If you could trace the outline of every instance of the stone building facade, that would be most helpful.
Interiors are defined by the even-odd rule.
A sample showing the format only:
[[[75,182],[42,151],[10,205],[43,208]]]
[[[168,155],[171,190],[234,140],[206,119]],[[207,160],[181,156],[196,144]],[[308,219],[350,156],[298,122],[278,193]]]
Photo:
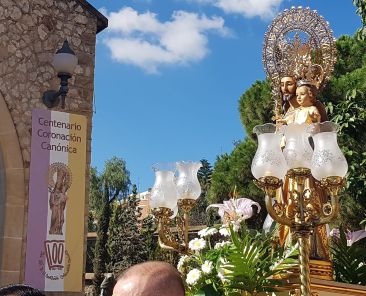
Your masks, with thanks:
[[[43,92],[50,89],[59,90],[59,81],[51,63],[54,54],[62,45],[66,38],[78,58],[78,65],[73,76],[69,81],[69,92],[67,96],[65,112],[85,115],[88,121],[87,138],[87,156],[86,183],[89,184],[89,170],[91,147],[91,130],[92,126],[94,71],[95,57],[96,34],[108,26],[108,20],[85,0],[0,0],[0,286],[11,283],[23,282],[24,276],[25,254],[27,223],[28,191],[31,146],[31,116],[33,108],[41,108],[46,109],[41,100]],[[88,194],[88,185],[85,192]]]

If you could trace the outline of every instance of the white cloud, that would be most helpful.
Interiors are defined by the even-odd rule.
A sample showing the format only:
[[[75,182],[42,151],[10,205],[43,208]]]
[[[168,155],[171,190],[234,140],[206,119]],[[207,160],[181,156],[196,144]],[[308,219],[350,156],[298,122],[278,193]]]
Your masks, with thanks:
[[[131,64],[142,68],[148,72],[153,73],[158,72],[158,67],[162,65],[181,64],[185,64],[203,59],[209,51],[208,46],[208,31],[216,32],[224,36],[229,35],[229,30],[225,27],[223,18],[219,17],[208,17],[204,15],[182,11],[176,11],[171,15],[171,20],[164,22],[159,21],[156,14],[151,12],[139,13],[131,7],[126,7],[116,12],[112,12],[108,15],[110,36],[104,42],[110,49],[112,54],[112,58],[119,62],[124,63]]]
[[[283,0],[187,0],[191,2],[196,2],[202,4],[209,4],[217,7],[221,9],[226,13],[238,14],[242,15],[247,18],[258,16],[264,19],[269,19],[273,17],[277,12],[279,7]]]

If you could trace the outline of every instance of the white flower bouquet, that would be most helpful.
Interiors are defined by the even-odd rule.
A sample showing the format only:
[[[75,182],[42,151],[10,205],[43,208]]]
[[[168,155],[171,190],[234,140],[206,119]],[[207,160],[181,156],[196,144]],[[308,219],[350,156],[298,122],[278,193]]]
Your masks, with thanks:
[[[294,265],[298,259],[293,257],[297,254],[296,247],[286,251],[280,248],[273,248],[271,233],[260,232],[247,229],[245,220],[253,216],[252,205],[256,205],[258,210],[261,208],[256,203],[248,199],[228,200],[224,205],[212,205],[219,208],[219,213],[225,223],[219,227],[208,227],[198,232],[199,237],[189,241],[189,254],[182,256],[179,261],[177,268],[181,273],[187,287],[188,295],[194,296],[239,295],[244,291],[249,295],[254,295],[258,292],[276,290],[277,281],[272,277],[287,272],[286,269]]]

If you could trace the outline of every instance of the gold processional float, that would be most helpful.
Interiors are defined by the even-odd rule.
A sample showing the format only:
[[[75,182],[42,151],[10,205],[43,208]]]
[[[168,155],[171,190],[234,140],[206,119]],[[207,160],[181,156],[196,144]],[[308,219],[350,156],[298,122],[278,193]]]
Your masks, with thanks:
[[[337,55],[333,33],[328,24],[317,12],[308,8],[299,7],[285,10],[274,19],[265,36],[263,51],[263,62],[267,77],[271,83],[273,100],[275,104],[274,117],[275,124],[269,123],[257,126],[252,131],[258,135],[258,148],[252,163],[252,172],[255,178],[255,182],[265,193],[265,204],[270,217],[280,224],[278,243],[282,245],[289,245],[298,242],[299,248],[299,267],[292,274],[300,278],[300,290],[293,291],[298,295],[308,296],[319,294],[311,291],[310,279],[332,280],[333,276],[326,225],[337,218],[339,211],[339,192],[344,188],[348,164],[337,143],[337,134],[338,126],[328,120],[324,105],[317,98],[317,94],[329,79],[333,70]],[[156,178],[151,197],[151,207],[158,223],[159,242],[161,247],[183,253],[188,253],[189,214],[201,192],[197,174],[201,164],[193,162],[177,162],[176,167],[179,172],[178,180],[174,179],[174,169],[155,167]],[[172,232],[171,227],[173,218],[177,223],[178,235]],[[179,206],[183,215],[177,215]],[[178,207],[175,206],[178,199]]]

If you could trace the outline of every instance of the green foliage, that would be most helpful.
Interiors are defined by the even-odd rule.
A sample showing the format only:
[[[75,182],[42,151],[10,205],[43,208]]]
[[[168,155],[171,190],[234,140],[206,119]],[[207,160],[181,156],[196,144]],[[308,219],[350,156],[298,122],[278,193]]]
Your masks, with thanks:
[[[153,249],[152,257],[151,259],[155,261],[163,261],[175,266],[177,265],[179,259],[179,255],[178,252],[173,252],[170,250],[165,249],[161,248],[157,241],[157,236],[155,241],[156,243],[154,251]]]
[[[366,131],[365,127],[366,109],[366,99],[364,95],[366,88],[366,47],[364,43],[360,41],[355,37],[343,36],[337,40],[337,46],[339,53],[333,77],[320,95],[322,100],[327,103],[327,109],[330,119],[340,125],[340,130],[338,134],[338,142],[346,157],[349,165],[349,171],[347,177],[347,187],[341,199],[341,220],[338,222],[345,225],[351,229],[357,229],[362,216],[358,213],[366,213]]]
[[[258,292],[265,292],[276,291],[276,285],[280,283],[271,277],[275,275],[280,275],[287,272],[285,270],[295,265],[298,261],[296,257],[297,253],[297,247],[287,250],[280,248],[272,250],[272,236],[262,232],[252,231],[244,228],[240,235],[234,232],[231,227],[231,234],[234,247],[226,258],[227,263],[223,264],[222,268],[226,271],[227,275],[225,276],[229,281],[226,287],[248,292],[252,295]]]
[[[105,163],[105,168],[102,176],[103,180],[107,182],[110,196],[110,201],[117,199],[121,199],[127,196],[130,184],[130,176],[129,171],[127,170],[125,161],[122,158],[114,157]]]
[[[229,227],[222,226],[219,234],[217,229],[213,227],[202,230],[201,236],[206,237],[199,239],[201,247],[205,241],[207,245],[198,249],[192,254],[180,258],[177,269],[181,272],[186,284],[188,295],[196,296],[201,295],[209,296],[230,295],[235,295],[239,296],[243,292],[247,292],[251,295],[263,291],[274,291],[278,282],[270,277],[274,275],[279,275],[286,273],[286,269],[294,266],[297,262],[297,258],[293,258],[298,254],[296,247],[285,251],[283,248],[272,249],[272,234],[267,234],[253,230],[248,230],[244,221],[240,225],[236,222],[232,222]],[[224,228],[229,231],[229,237],[222,236]],[[193,274],[199,274],[198,278],[191,275]],[[214,247],[213,242],[217,242]]]
[[[354,89],[347,92],[344,100],[340,102],[332,111],[332,120],[340,125],[339,138],[339,142],[346,157],[349,164],[349,173],[347,179],[347,193],[355,198],[357,202],[366,207],[366,142],[366,133],[364,129],[366,116],[366,101],[363,94],[360,90]]]
[[[107,265],[109,261],[109,258],[106,246],[107,244],[109,223],[111,212],[109,200],[108,188],[106,184],[104,187],[103,198],[101,202],[99,215],[97,234],[97,238],[94,251],[93,269],[94,275],[94,279],[93,283],[97,294],[99,294],[100,284],[103,282],[104,274],[107,270]]]
[[[363,26],[357,32],[357,36],[359,40],[363,40],[363,42],[366,38],[366,1],[364,0],[353,0],[354,5],[358,8],[357,9],[356,13],[360,15],[362,20]]]
[[[100,285],[103,279],[103,274],[107,271],[107,267],[110,263],[110,259],[107,246],[108,238],[108,231],[110,227],[111,209],[111,202],[121,196],[126,196],[128,192],[130,183],[129,174],[123,159],[114,157],[110,160],[106,161],[105,168],[102,174],[98,175],[98,174],[95,168],[91,168],[90,181],[89,212],[90,218],[87,220],[92,221],[97,220],[97,238],[94,252],[93,269],[95,278],[93,283],[98,295]],[[93,229],[91,224],[89,224],[91,229]]]
[[[191,212],[190,219],[190,225],[205,225],[209,217],[207,217],[206,209],[208,205],[207,194],[211,184],[212,167],[208,161],[204,159],[201,160],[202,166],[197,173],[198,179],[200,183],[202,192],[200,196],[197,200],[195,206]]]
[[[356,69],[361,68],[365,61],[366,48],[364,42],[360,41],[353,37],[346,35],[344,35],[337,39],[336,45],[338,53],[338,59],[334,69],[333,78],[338,78]]]
[[[103,198],[102,181],[101,177],[99,176],[95,167],[91,167],[90,172],[90,178],[89,199],[89,208],[90,212],[94,212],[92,214],[95,216],[97,210],[100,206],[100,204]]]
[[[354,284],[366,285],[366,248],[359,242],[354,243],[350,246],[347,245],[347,240],[345,232],[341,229],[339,238],[335,237],[332,240],[332,245],[331,250],[333,258],[333,265],[335,277],[337,281]]]
[[[257,81],[240,97],[239,104],[239,108],[240,116],[242,123],[245,127],[247,136],[253,139],[252,131],[255,126],[262,123],[271,122],[271,118],[273,115],[273,104],[271,100],[271,92],[270,83],[267,81]]]
[[[364,226],[364,227],[366,231],[366,215],[364,215],[364,219],[360,222],[360,225]]]
[[[110,258],[109,269],[117,273],[125,270],[135,264],[143,262],[148,259],[148,252],[145,240],[140,230],[142,226],[139,220],[141,216],[141,208],[138,207],[137,188],[133,185],[132,194],[121,201],[115,201],[113,204],[114,209],[109,229],[108,250]]]
[[[208,199],[209,203],[220,203],[224,200],[228,198],[230,190],[232,190],[231,185],[227,177],[230,172],[230,165],[229,161],[230,159],[230,155],[225,153],[217,157],[217,159],[214,166],[214,170],[212,174],[212,181],[210,189],[208,195]]]
[[[146,246],[147,256],[148,260],[154,260],[154,252],[157,247],[158,244],[156,239],[154,239],[154,233],[156,230],[156,224],[155,219],[153,215],[148,216],[142,220],[140,233],[143,240]]]
[[[200,163],[201,161],[202,166],[199,170],[197,174],[199,182],[200,182],[202,193],[207,193],[208,190],[211,184],[212,171],[212,167],[210,163],[205,159],[201,159]]]

